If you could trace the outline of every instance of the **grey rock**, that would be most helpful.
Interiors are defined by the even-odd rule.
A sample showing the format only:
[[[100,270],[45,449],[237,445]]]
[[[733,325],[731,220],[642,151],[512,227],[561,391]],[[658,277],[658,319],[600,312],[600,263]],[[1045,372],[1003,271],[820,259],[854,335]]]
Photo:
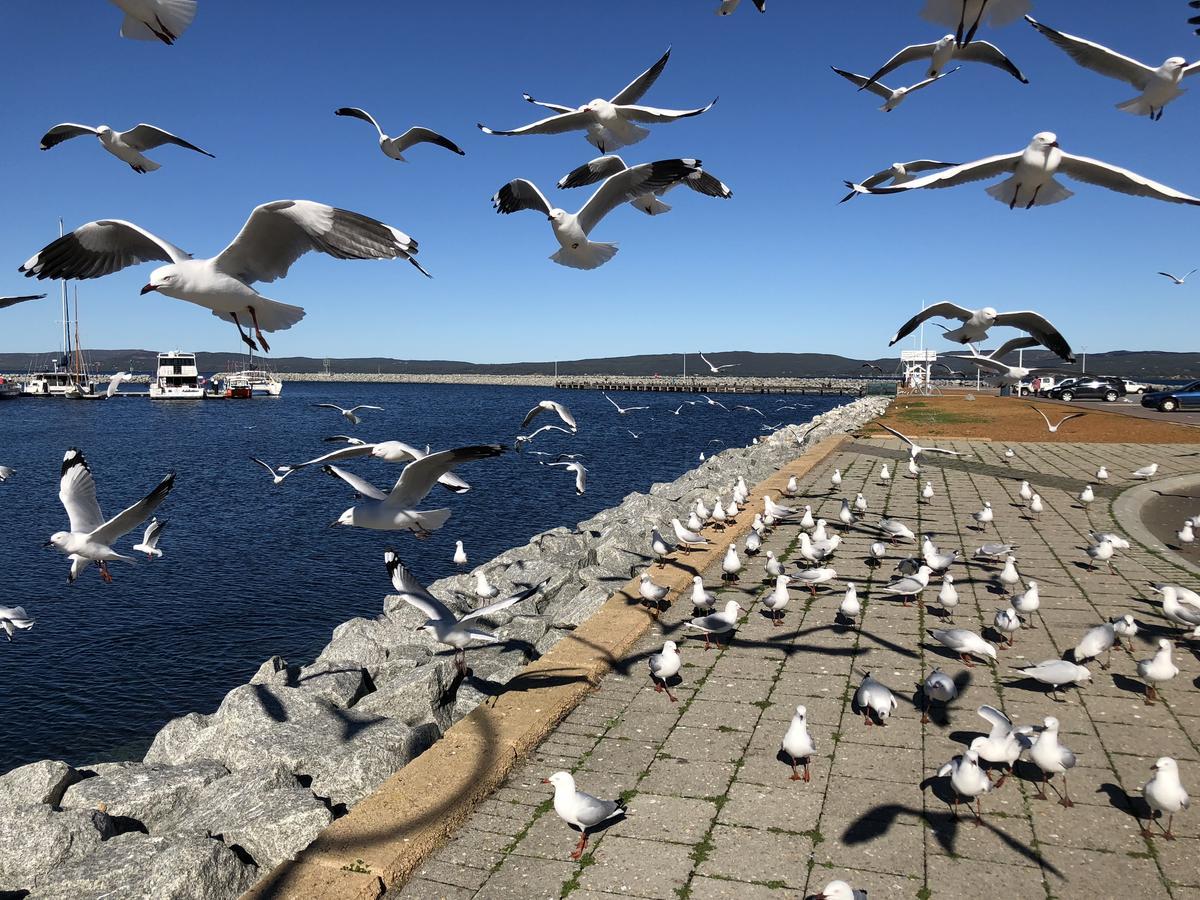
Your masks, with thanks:
[[[325,798],[334,806],[351,807],[373,791],[389,777],[433,744],[440,736],[439,728],[431,723],[411,727],[399,721],[380,720],[365,724],[354,736],[352,741],[337,745],[325,754],[310,760],[304,772],[312,778],[311,789],[316,796]]]
[[[258,869],[242,863],[234,852],[217,840],[190,835],[148,836],[136,832],[114,837],[83,858],[56,868],[41,877],[29,900],[100,900],[105,897],[126,900],[215,900],[219,898],[235,898],[251,886],[257,877]]]
[[[292,858],[312,841],[334,818],[329,808],[282,766],[277,765],[233,774],[210,783],[195,796],[191,805],[166,824],[172,832],[218,837],[227,845],[241,847],[255,862],[262,872]]]
[[[579,626],[607,601],[609,597],[620,585],[620,580],[616,582],[593,584],[569,599],[556,606],[553,611],[552,626],[559,629],[572,629]]]
[[[38,803],[0,808],[0,891],[15,891],[32,888],[41,876],[85,857],[99,847],[103,840],[116,833],[108,816],[94,810],[76,810],[54,811],[48,804]]]
[[[382,670],[376,691],[356,704],[355,711],[359,716],[384,718],[398,721],[411,726],[435,722],[441,734],[452,725],[450,713],[446,708],[444,698],[454,676],[454,666],[448,657],[434,660],[428,664],[402,671],[389,669]]]
[[[506,625],[496,631],[496,635],[507,648],[520,650],[527,661],[539,657],[540,653],[536,648],[537,643],[547,631],[549,624],[543,616],[520,615],[515,617]]]
[[[224,766],[210,761],[201,761],[182,765],[150,765],[134,762],[102,764],[91,767],[97,775],[72,785],[63,796],[63,808],[94,809],[103,804],[109,815],[138,820],[150,833],[157,833],[167,821],[176,817],[179,810],[192,804],[203,787],[229,774]]]
[[[387,624],[374,619],[354,618],[334,628],[332,639],[317,658],[317,664],[350,660],[366,669],[374,679],[377,668],[387,663],[389,658],[389,642]]]
[[[0,808],[37,803],[58,806],[65,792],[70,786],[84,777],[79,771],[64,762],[55,760],[43,760],[15,768],[0,777]]]
[[[213,716],[194,713],[189,713],[169,721],[156,735],[143,760],[147,764],[161,763],[170,764],[179,764],[193,759],[201,738]]]

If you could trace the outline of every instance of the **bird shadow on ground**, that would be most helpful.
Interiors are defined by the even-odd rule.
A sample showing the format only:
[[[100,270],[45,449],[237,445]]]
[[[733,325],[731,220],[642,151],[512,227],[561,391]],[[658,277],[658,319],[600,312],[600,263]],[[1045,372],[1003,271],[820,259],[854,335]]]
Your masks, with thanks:
[[[1004,683],[1004,687],[1019,689],[1041,694],[1055,702],[1068,702],[1054,697],[1054,693],[1049,685],[1044,684],[1031,677],[1017,677]],[[1064,685],[1057,694],[1061,694],[1073,687]]]
[[[1110,782],[1104,782],[1097,788],[1096,793],[1103,793],[1113,809],[1140,820],[1149,819],[1153,813],[1143,797],[1130,795],[1120,786]]]
[[[364,718],[358,718],[348,715],[348,711],[341,708],[330,702],[327,709],[341,724],[342,730],[341,741],[349,742],[359,733],[375,725],[390,721],[387,717],[379,716],[371,716]]]
[[[587,677],[574,669],[564,668],[521,673],[506,682],[495,682],[485,678],[478,678],[473,675],[468,675],[465,681],[470,687],[494,701],[501,696],[514,693],[524,693],[540,689],[550,688],[587,681]],[[568,672],[572,674],[555,674]]]
[[[935,839],[945,852],[954,854],[959,831],[963,821],[950,809],[944,812],[924,810],[899,804],[884,804],[869,809],[847,827],[840,838],[847,847],[855,847],[871,843],[885,835],[900,816],[905,814],[923,818],[931,830]],[[1026,859],[1061,877],[1061,871],[1034,850],[994,825],[985,817],[978,826],[992,832],[1010,849]],[[954,792],[947,778],[934,776],[921,783],[921,789],[931,788],[935,796],[950,808],[954,802]]]
[[[1144,696],[1146,692],[1145,686],[1140,682],[1120,673],[1112,673],[1112,678],[1114,686],[1120,690],[1140,696]]]
[[[282,723],[288,721],[289,717],[283,704],[267,686],[262,684],[251,684],[252,689],[260,705],[270,718],[277,722]]]

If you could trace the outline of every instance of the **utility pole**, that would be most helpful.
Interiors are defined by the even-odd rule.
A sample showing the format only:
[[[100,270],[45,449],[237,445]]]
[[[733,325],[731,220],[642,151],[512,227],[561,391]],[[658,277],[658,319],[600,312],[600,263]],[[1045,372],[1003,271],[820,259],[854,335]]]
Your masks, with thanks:
[[[686,363],[687,356],[686,351],[683,355],[683,377],[686,381],[687,376],[687,372]]]
[[[1081,374],[1086,374],[1086,363],[1087,347],[1081,347]]]

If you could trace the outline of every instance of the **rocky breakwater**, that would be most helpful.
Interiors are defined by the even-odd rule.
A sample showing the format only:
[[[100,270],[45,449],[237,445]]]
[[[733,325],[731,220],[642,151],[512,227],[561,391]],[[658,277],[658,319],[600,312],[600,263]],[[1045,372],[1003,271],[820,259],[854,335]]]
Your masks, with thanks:
[[[803,426],[789,426],[745,448],[728,449],[672,482],[654,485],[572,528],[553,529],[483,565],[490,582],[504,592],[547,580],[542,592],[484,622],[501,638],[497,645],[469,652],[472,675],[465,680],[421,626],[425,617],[395,596],[386,598],[381,615],[344,622],[315,661],[301,666],[276,657],[266,660],[249,683],[232,689],[213,714],[191,713],[166,724],[142,761],[74,767],[58,761],[40,761],[0,776],[0,893],[11,892],[38,900],[96,898],[233,898],[307,845],[325,827],[425,749],[478,704],[499,693],[529,660],[537,658],[588,618],[647,560],[651,527],[670,533],[669,522],[699,498],[727,497],[739,475],[753,486],[812,443],[834,433],[851,431],[883,412],[887,399],[867,397],[832,410]],[[464,573],[431,584],[431,591],[452,606],[467,607],[474,580]]]

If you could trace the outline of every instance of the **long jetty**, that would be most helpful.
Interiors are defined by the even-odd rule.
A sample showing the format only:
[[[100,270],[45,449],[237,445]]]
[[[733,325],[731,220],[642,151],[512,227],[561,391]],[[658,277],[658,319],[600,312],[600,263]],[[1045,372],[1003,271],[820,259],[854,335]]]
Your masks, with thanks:
[[[556,379],[553,386],[557,389],[718,394],[724,393],[751,394],[784,393],[807,395],[833,395],[859,397],[878,392],[870,389],[871,382],[861,379],[769,378],[748,378],[689,376],[568,376]],[[895,381],[886,382],[888,393],[894,393]]]

